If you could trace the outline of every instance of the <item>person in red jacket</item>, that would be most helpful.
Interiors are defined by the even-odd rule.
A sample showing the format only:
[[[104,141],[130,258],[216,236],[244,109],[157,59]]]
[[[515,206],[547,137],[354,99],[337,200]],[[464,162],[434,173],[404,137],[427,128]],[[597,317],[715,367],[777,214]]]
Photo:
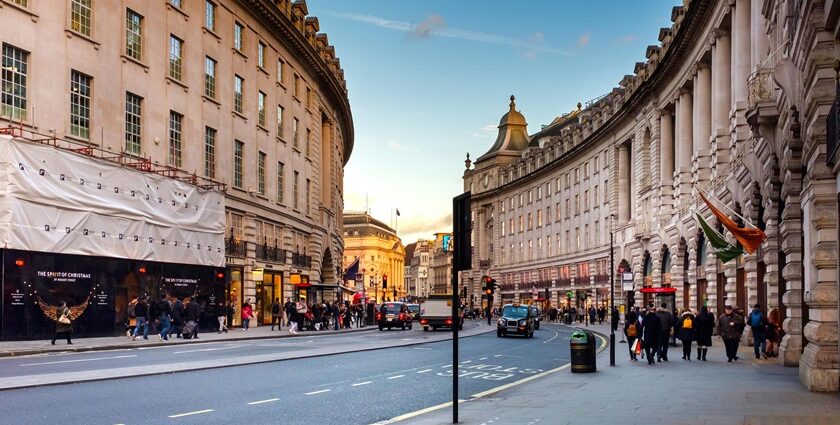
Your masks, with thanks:
[[[241,310],[241,316],[243,324],[243,330],[250,331],[249,325],[250,319],[254,316],[253,311],[251,307],[250,298],[248,298],[245,303],[243,303]]]

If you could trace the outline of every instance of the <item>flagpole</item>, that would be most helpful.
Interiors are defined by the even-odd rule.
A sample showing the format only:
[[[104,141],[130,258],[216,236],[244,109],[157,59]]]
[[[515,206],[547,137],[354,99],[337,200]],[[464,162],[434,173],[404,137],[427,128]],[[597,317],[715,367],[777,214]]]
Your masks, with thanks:
[[[758,228],[751,221],[741,215],[730,208],[723,202],[718,198],[706,190],[701,188],[699,185],[695,187],[703,193],[708,197],[713,199],[724,208],[728,211],[735,215],[742,220],[747,224],[754,228]]]

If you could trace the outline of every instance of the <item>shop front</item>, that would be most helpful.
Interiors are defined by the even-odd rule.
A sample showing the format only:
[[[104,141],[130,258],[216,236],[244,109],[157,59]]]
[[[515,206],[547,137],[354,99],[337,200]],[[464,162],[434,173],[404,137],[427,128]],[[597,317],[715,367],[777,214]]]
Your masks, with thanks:
[[[291,286],[291,297],[293,301],[299,301],[303,303],[308,303],[315,299],[317,295],[317,291],[312,288],[312,285],[309,280],[309,276],[298,273],[291,273],[289,276],[289,282]]]
[[[277,300],[282,307],[285,301],[283,297],[283,276],[282,272],[256,269],[252,272],[256,287],[256,296],[254,302],[258,325],[271,325],[272,317],[271,311],[274,301]]]
[[[167,296],[179,298],[189,297],[200,306],[199,327],[216,330],[218,309],[224,309],[224,301],[228,288],[223,270],[213,267],[100,257],[49,253],[6,249],[2,251],[2,325],[2,340],[24,340],[43,339],[53,335],[55,308],[65,301],[77,318],[74,323],[75,337],[92,337],[124,335],[128,321],[128,306],[134,296],[147,296],[154,301]]]

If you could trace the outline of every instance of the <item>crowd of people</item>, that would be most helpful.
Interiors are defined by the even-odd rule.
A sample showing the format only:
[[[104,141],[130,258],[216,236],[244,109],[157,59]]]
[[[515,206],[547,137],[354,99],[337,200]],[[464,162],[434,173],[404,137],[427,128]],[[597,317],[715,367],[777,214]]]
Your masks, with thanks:
[[[716,319],[710,310],[704,305],[697,314],[689,309],[678,313],[675,318],[664,303],[657,309],[651,303],[646,310],[637,307],[625,315],[624,333],[628,343],[630,359],[635,362],[640,357],[647,360],[649,365],[654,365],[659,362],[667,362],[671,335],[682,342],[682,360],[692,361],[692,346],[696,342],[696,360],[707,361],[708,348],[712,346],[713,335],[717,334],[723,342],[728,362],[739,361],[738,350],[746,326],[750,327],[753,340],[754,354],[756,359],[776,357],[778,344],[782,338],[777,315],[773,313],[768,318],[757,303],[749,314],[745,315],[739,308],[727,305],[723,314]],[[614,329],[617,323],[613,322]]]
[[[567,321],[568,323],[579,322],[584,322],[588,320],[589,323],[598,323],[602,325],[607,315],[607,307],[603,305],[597,307],[591,304],[588,308],[584,307],[578,308],[574,306],[562,306],[559,308],[553,306],[548,309],[547,316],[549,322],[560,322]]]
[[[300,331],[310,331],[349,329],[353,327],[361,327],[365,325],[364,318],[368,315],[372,316],[372,312],[366,312],[362,304],[352,304],[348,301],[335,301],[331,302],[323,301],[308,303],[301,301],[293,302],[289,297],[283,305],[277,297],[271,307],[272,321],[271,328],[273,332],[276,326],[279,332],[285,324],[291,334],[296,334]]]
[[[200,316],[200,306],[190,297],[176,297],[168,295],[152,301],[148,296],[141,297],[134,296],[128,305],[128,314],[129,320],[127,327],[126,336],[134,340],[142,334],[142,339],[148,339],[150,327],[154,329],[153,333],[157,334],[160,340],[169,340],[174,333],[177,338],[198,338],[198,323]]]

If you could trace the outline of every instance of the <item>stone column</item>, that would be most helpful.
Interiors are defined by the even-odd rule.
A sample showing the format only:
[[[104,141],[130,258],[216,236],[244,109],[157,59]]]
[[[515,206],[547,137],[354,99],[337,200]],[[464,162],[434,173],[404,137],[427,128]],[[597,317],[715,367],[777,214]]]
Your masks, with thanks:
[[[630,152],[627,144],[621,144],[618,149],[619,150],[618,161],[618,193],[619,219],[621,223],[625,223],[629,221],[631,217],[631,206],[629,200],[632,199],[630,184],[631,175],[630,170]]]
[[[723,30],[715,30],[712,35],[712,107],[712,130],[711,167],[716,168],[718,164],[723,164],[729,161],[730,120],[731,100],[731,43],[730,32]]]
[[[709,145],[712,125],[711,98],[712,89],[711,72],[709,65],[703,62],[696,63],[696,73],[694,77],[694,100],[693,142],[692,169],[694,182],[709,180],[708,165]]]
[[[800,208],[799,190],[801,175],[788,168],[788,174],[782,188],[783,198],[785,202],[785,207],[782,213],[782,222],[780,226],[780,245],[786,256],[786,263],[782,271],[782,275],[786,283],[786,290],[782,299],[787,311],[782,327],[786,334],[780,345],[780,354],[779,361],[786,366],[798,366],[802,347],[802,275],[801,271],[802,263],[802,245],[801,241],[802,227],[800,221],[802,212]]]
[[[732,61],[732,100],[736,105],[733,111],[746,108],[747,92],[747,80],[750,74],[751,51],[750,38],[751,33],[750,24],[751,19],[750,10],[750,2],[753,0],[736,0],[735,3],[732,21],[733,36]]]
[[[663,211],[667,209],[670,204],[673,191],[674,163],[675,156],[674,149],[674,129],[671,112],[663,108],[660,112],[660,172],[661,202]]]
[[[750,12],[751,38],[750,36],[752,50],[751,55],[751,70],[754,71],[761,67],[768,56],[768,48],[769,40],[765,26],[765,20],[762,11],[764,0],[751,0]]]
[[[487,238],[485,226],[486,218],[486,210],[484,206],[480,206],[476,218],[478,221],[477,225],[474,224],[474,228],[478,230],[477,231],[476,239],[474,242],[478,249],[479,256],[479,261],[486,259],[487,255]]]
[[[679,115],[677,116],[679,131],[676,142],[678,155],[677,165],[678,181],[678,192],[681,198],[691,196],[691,175],[693,143],[693,96],[691,91],[686,89],[679,89]]]

